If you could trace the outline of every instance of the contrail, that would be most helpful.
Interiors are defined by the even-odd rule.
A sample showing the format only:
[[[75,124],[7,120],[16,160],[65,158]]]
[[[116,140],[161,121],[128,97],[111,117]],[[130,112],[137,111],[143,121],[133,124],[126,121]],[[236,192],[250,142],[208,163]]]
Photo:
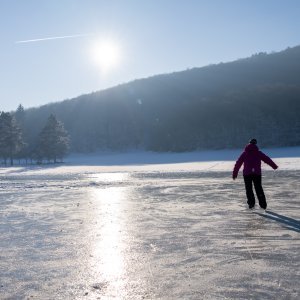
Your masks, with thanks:
[[[89,34],[83,34],[71,35],[61,36],[51,37],[45,38],[33,39],[17,41],[16,40],[15,44],[27,43],[36,42],[52,40],[60,39],[75,38],[81,37],[85,37],[90,36],[95,34],[91,33]]]

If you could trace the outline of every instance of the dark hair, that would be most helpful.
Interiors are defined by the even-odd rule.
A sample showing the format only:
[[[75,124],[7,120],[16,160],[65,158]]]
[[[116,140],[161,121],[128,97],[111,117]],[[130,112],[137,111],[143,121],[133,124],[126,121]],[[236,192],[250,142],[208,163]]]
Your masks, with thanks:
[[[252,144],[256,145],[257,144],[257,140],[254,138],[250,140],[249,143]]]

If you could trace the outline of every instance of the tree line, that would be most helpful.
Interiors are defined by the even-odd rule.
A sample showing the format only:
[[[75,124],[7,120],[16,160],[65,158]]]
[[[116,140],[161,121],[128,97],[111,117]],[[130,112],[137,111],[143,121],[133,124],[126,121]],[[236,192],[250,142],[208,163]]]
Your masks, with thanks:
[[[245,59],[199,68],[137,80],[105,90],[85,95],[79,97],[26,110],[26,127],[29,134],[28,139],[33,142],[38,134],[37,128],[42,125],[46,116],[53,113],[63,122],[71,137],[70,151],[86,153],[102,150],[122,151],[130,149],[138,149],[156,151],[190,151],[207,149],[241,148],[251,137],[256,137],[259,141],[260,146],[267,147],[292,146],[300,145],[300,47],[294,47],[281,52],[272,54],[260,53]]]
[[[13,165],[15,161],[19,161],[19,163],[23,160],[27,163],[33,163],[33,162],[41,164],[45,161],[49,162],[53,161],[55,163],[62,160],[69,150],[69,143],[70,139],[68,134],[64,127],[63,123],[57,119],[55,115],[51,114],[50,115],[34,141],[29,141],[28,137],[30,134],[25,126],[26,122],[26,114],[23,106],[19,105],[18,109],[13,113],[5,112],[1,112],[0,117],[0,154],[3,164],[7,165],[8,164]]]

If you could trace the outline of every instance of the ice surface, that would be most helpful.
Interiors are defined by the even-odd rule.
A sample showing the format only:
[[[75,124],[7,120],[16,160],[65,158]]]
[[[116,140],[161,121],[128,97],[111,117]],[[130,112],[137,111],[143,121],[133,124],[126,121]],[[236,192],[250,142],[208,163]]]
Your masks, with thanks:
[[[253,211],[247,211],[243,182],[240,175],[236,181],[231,180],[231,171],[238,152],[221,152],[184,154],[150,154],[140,153],[116,154],[104,154],[88,158],[81,156],[69,158],[66,164],[59,166],[0,168],[0,299],[236,299],[299,299],[300,261],[300,224],[299,199],[300,161],[299,156],[279,150],[279,155],[268,153],[280,167],[276,172],[264,167],[263,183],[269,207],[269,213],[257,208]]]

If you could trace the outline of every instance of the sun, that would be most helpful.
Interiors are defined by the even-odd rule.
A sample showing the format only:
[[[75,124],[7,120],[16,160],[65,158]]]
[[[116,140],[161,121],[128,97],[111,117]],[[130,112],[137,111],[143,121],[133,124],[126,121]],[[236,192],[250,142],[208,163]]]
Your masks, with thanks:
[[[115,41],[107,39],[107,40],[98,41],[93,44],[91,49],[91,53],[92,59],[94,64],[100,68],[102,72],[107,72],[112,70],[119,66],[121,61],[121,52],[120,45]]]

